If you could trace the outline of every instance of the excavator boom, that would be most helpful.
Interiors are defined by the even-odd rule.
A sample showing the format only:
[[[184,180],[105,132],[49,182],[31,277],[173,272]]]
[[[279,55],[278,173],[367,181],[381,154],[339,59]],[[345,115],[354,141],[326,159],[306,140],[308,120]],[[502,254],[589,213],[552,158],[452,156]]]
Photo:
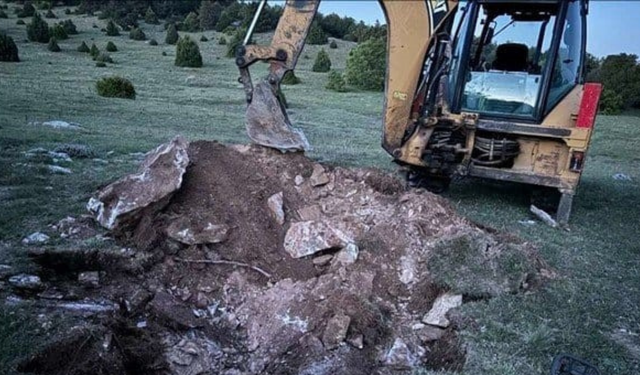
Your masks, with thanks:
[[[236,63],[239,68],[248,104],[246,120],[247,134],[256,143],[285,151],[292,150],[308,150],[310,146],[304,134],[299,130],[292,127],[283,105],[278,100],[279,85],[285,73],[295,68],[299,56],[302,51],[314,17],[318,10],[320,0],[287,0],[270,46],[244,45],[237,50]],[[457,1],[430,0],[418,1],[402,1],[380,0],[380,4],[385,14],[388,31],[386,90],[384,117],[383,147],[399,161],[410,163],[410,152],[401,149],[408,129],[415,129],[415,115],[412,119],[411,111],[425,63],[427,52],[433,36],[441,25],[455,12]],[[258,61],[269,62],[269,74],[254,88],[249,71],[249,66]]]

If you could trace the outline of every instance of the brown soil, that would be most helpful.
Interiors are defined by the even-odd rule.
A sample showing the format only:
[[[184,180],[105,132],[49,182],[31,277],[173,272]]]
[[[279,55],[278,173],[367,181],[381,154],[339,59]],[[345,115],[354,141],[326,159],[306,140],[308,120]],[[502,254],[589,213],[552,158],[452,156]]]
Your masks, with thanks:
[[[81,367],[102,369],[93,373],[116,374],[160,373],[185,374],[386,374],[409,373],[418,367],[459,371],[464,363],[464,352],[452,325],[440,341],[423,342],[414,331],[437,297],[445,291],[457,293],[456,285],[433,284],[439,270],[430,268],[430,253],[451,238],[468,237],[467,258],[488,241],[492,244],[492,257],[499,259],[502,249],[525,254],[523,269],[539,275],[543,265],[529,244],[481,228],[457,215],[444,199],[424,191],[407,191],[401,181],[380,171],[325,167],[328,183],[313,186],[314,162],[300,154],[285,154],[255,146],[224,146],[215,142],[194,142],[188,148],[190,162],[181,187],[161,210],[148,210],[131,233],[117,233],[116,245],[134,245],[138,254],[153,254],[142,263],[143,271],[137,266],[113,270],[113,265],[123,264],[92,255],[91,268],[108,270],[100,289],[84,290],[76,298],[106,298],[120,304],[116,312],[91,318],[102,323],[80,335],[63,338],[72,344],[49,346],[22,365],[22,370],[51,374],[82,373]],[[291,224],[309,219],[326,221],[352,239],[360,251],[355,263],[340,263],[337,248],[298,259],[291,258],[282,245]],[[170,223],[186,218],[200,225],[225,225],[230,228],[227,238],[220,243],[187,246],[166,236]],[[329,349],[322,341],[327,322],[339,313],[351,318],[342,345]],[[285,224],[279,224],[265,202],[279,191],[284,195]],[[494,285],[504,285],[503,293],[518,293],[494,271],[492,278],[491,296],[497,293]],[[60,268],[60,252],[54,267],[60,272],[78,272],[84,263],[76,261],[74,270]],[[333,259],[325,264],[314,264],[314,258],[333,253]],[[55,358],[66,358],[78,354],[79,361],[57,365]],[[111,346],[97,345],[110,335],[119,340]],[[86,362],[109,357],[110,367]],[[48,257],[41,254],[36,260],[46,266]],[[56,284],[57,288],[70,287],[68,282]],[[110,265],[101,268],[96,262]],[[520,275],[524,281],[531,275]]]

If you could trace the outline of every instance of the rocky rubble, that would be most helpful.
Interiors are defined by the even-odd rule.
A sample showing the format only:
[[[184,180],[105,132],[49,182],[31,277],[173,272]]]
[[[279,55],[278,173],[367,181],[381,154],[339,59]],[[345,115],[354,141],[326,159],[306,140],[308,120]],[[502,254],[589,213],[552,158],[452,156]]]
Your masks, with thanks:
[[[226,146],[213,142],[188,142],[179,137],[148,154],[139,171],[101,189],[89,203],[88,208],[120,248],[131,249],[131,259],[145,259],[132,269],[124,266],[122,261],[96,262],[102,255],[90,255],[94,261],[78,262],[64,272],[76,272],[84,296],[118,301],[119,308],[96,330],[96,337],[118,337],[134,346],[155,347],[153,353],[119,346],[90,349],[117,362],[110,367],[121,370],[119,363],[137,363],[138,368],[161,368],[173,374],[385,374],[410,373],[417,368],[459,370],[464,362],[464,350],[455,335],[461,323],[450,315],[464,302],[463,294],[487,296],[524,291],[542,277],[544,265],[530,245],[485,230],[457,215],[444,199],[424,191],[409,191],[394,177],[378,171],[322,166],[297,153],[285,154],[256,146]],[[471,290],[451,276],[459,273],[470,279],[477,276],[469,272],[477,264],[492,271],[478,274]],[[63,251],[40,250],[34,258],[50,265]],[[28,367],[34,372],[61,374],[62,370],[35,366],[43,358],[36,356]],[[508,250],[508,262],[519,262],[518,274],[508,273],[499,265]],[[449,256],[466,261],[445,268],[437,260]],[[438,358],[445,345],[447,358]]]

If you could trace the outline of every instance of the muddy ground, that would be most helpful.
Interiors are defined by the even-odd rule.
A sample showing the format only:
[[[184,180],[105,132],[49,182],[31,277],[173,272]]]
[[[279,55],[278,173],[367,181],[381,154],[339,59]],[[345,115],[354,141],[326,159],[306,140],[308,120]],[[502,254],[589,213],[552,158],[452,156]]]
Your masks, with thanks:
[[[398,178],[380,171],[323,166],[297,153],[284,153],[256,146],[227,146],[214,142],[188,142],[178,138],[149,153],[139,171],[99,190],[88,206],[92,215],[64,220],[53,228],[66,240],[60,246],[34,245],[29,254],[40,267],[39,283],[21,285],[14,276],[11,300],[13,304],[32,303],[44,313],[62,310],[74,319],[75,327],[45,344],[37,354],[20,362],[19,370],[41,374],[403,374],[418,368],[461,370],[465,360],[464,346],[455,332],[462,326],[474,323],[455,311],[463,303],[506,293],[520,293],[532,290],[551,274],[532,246],[508,235],[480,227],[457,215],[445,199],[422,190],[408,190]]]

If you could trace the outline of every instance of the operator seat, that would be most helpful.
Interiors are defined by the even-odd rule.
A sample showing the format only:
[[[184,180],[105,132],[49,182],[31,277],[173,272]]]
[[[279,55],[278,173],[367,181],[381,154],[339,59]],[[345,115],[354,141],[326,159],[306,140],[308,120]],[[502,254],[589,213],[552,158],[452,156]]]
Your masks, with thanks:
[[[513,43],[507,43],[498,46],[496,50],[496,57],[492,68],[496,70],[517,72],[527,71],[528,67],[528,58],[529,50],[527,46],[523,44]]]

